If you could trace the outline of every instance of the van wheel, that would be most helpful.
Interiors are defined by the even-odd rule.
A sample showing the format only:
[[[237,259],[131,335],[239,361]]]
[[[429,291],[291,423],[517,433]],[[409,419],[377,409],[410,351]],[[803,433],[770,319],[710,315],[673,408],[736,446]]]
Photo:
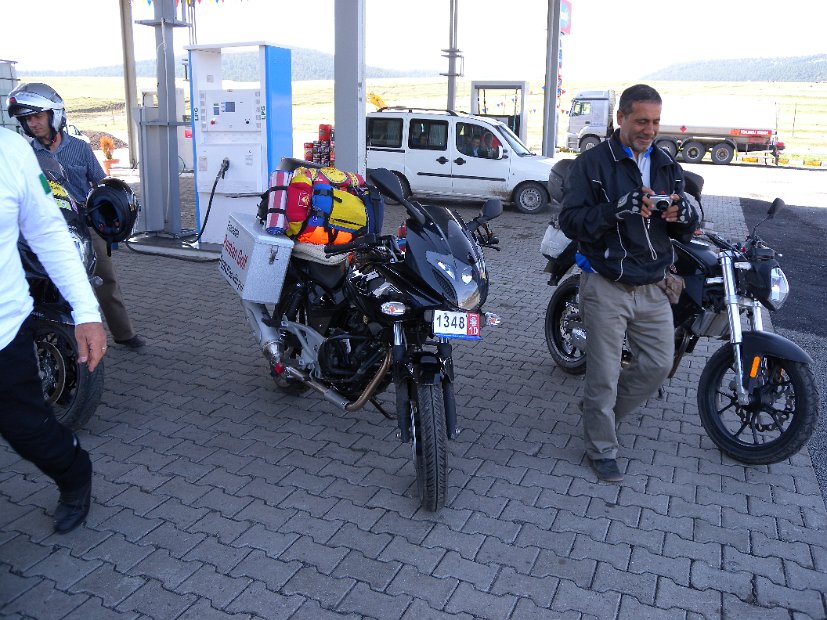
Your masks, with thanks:
[[[600,143],[600,139],[593,136],[588,136],[590,137],[583,138],[580,143],[580,152],[584,152],[596,146]]]
[[[724,165],[729,164],[732,160],[734,156],[734,148],[729,144],[724,142],[714,145],[710,153],[713,164]]]
[[[682,153],[684,161],[687,163],[694,164],[699,163],[703,160],[706,150],[704,145],[695,141],[689,141],[683,145]]]
[[[403,194],[404,198],[409,199],[411,195],[411,191],[410,186],[407,180],[402,173],[397,172],[393,171],[394,175],[399,179]],[[386,204],[400,204],[392,198],[386,196],[385,201]]]
[[[523,213],[529,214],[533,214],[541,212],[548,206],[548,197],[544,188],[539,183],[533,182],[527,182],[520,185],[515,191],[513,202],[517,210]]]

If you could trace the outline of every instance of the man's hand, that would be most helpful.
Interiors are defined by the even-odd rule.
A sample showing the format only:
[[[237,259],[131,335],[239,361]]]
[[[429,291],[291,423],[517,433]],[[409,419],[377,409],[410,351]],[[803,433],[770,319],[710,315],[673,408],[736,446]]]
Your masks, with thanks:
[[[671,194],[672,204],[666,211],[662,212],[661,217],[668,222],[676,222],[684,224],[689,223],[691,216],[691,207],[685,199],[680,194]]]
[[[103,357],[107,348],[107,336],[100,322],[94,323],[84,323],[76,325],[75,329],[75,333],[78,349],[78,359],[79,363],[86,363],[88,368],[89,372],[93,372]]]
[[[631,215],[641,215],[644,217],[648,217],[650,213],[651,204],[645,204],[644,199],[648,193],[652,193],[652,190],[647,188],[639,188],[626,194],[619,199],[615,208],[615,216],[617,220],[624,220]]]

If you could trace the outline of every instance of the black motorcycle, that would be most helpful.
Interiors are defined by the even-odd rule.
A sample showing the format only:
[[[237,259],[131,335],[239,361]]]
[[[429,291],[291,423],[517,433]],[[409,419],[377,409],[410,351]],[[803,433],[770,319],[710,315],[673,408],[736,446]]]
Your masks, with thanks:
[[[18,248],[34,305],[33,311],[27,320],[33,329],[42,386],[45,398],[50,403],[58,421],[76,430],[88,421],[100,402],[104,383],[104,364],[102,359],[92,373],[83,365],[79,365],[77,344],[74,333],[75,325],[71,312],[71,306],[63,297],[23,237],[18,240]],[[81,210],[64,188],[65,179],[63,170],[59,163],[47,157],[38,157],[39,162],[67,224],[68,228],[90,280],[94,282],[96,259],[88,228]]]
[[[451,339],[479,339],[483,326],[499,324],[499,317],[481,312],[490,284],[481,247],[493,247],[498,241],[486,224],[503,212],[499,199],[486,202],[479,216],[467,223],[447,208],[423,205],[405,199],[397,177],[386,169],[373,170],[371,179],[381,192],[404,206],[408,216],[403,227],[404,236],[369,234],[342,245],[315,246],[301,242],[294,245],[278,304],[271,311],[263,304],[243,301],[249,323],[267,358],[277,387],[294,394],[313,389],[345,411],[356,411],[369,402],[387,418],[396,420],[399,440],[411,443],[421,506],[434,512],[444,505],[447,491],[448,441],[458,435]],[[387,412],[375,397],[393,383],[395,387],[395,413]]]
[[[798,345],[780,335],[763,331],[761,305],[771,312],[780,309],[789,293],[787,280],[777,261],[777,254],[757,235],[758,223],[743,243],[734,243],[711,231],[704,231],[702,237],[685,241],[672,240],[676,260],[671,271],[684,280],[685,286],[672,310],[675,328],[675,358],[669,377],[674,376],[684,354],[692,352],[701,337],[730,341],[711,356],[702,373],[698,387],[697,400],[701,421],[710,438],[724,453],[744,463],[767,464],[780,461],[798,452],[806,443],[816,427],[819,409],[819,396],[811,367],[813,360]],[[586,365],[585,349],[587,334],[579,309],[579,275],[575,274],[562,281],[552,296],[545,315],[545,336],[550,353],[561,369],[572,374],[584,374]],[[574,249],[572,245],[556,257],[552,257],[548,268],[553,286],[574,264]],[[686,191],[695,198],[702,213],[701,194],[703,178],[686,171]],[[777,198],[770,206],[766,220],[772,218],[785,203]],[[747,328],[742,327],[741,316],[746,316]],[[624,361],[633,354],[624,349]]]

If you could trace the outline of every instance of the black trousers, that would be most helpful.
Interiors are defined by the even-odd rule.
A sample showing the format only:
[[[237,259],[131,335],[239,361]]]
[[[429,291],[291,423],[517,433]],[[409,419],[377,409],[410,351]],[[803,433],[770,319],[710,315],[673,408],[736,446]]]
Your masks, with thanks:
[[[30,461],[44,473],[56,482],[61,492],[71,492],[79,489],[91,478],[91,463],[88,453],[81,448],[73,432],[58,422],[44,399],[40,381],[33,335],[28,325],[24,324],[13,341],[0,351],[0,434],[20,456]]]

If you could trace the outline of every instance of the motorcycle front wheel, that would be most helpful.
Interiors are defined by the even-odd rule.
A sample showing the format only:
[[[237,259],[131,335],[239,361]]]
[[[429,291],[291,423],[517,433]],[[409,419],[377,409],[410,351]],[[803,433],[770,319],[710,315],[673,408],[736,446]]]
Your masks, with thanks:
[[[573,330],[583,330],[584,326],[577,298],[579,290],[579,275],[568,278],[558,285],[548,305],[545,317],[545,338],[550,353],[556,364],[564,371],[577,376],[586,372],[586,357],[585,350],[578,347],[573,336]]]
[[[78,364],[78,351],[74,331],[74,326],[38,320],[33,323],[33,329],[42,388],[45,398],[51,406],[57,420],[75,431],[88,421],[100,402],[104,381],[104,362],[100,361],[94,372],[90,373],[86,367]]]
[[[750,392],[750,403],[745,406],[738,404],[736,389],[739,378],[735,370],[732,346],[728,344],[714,353],[704,369],[699,383],[697,400],[702,425],[712,440],[724,453],[741,462],[751,464],[768,464],[781,461],[798,452],[808,441],[816,426],[818,415],[818,394],[813,374],[808,365],[770,356],[762,357],[758,371],[759,385]]]
[[[445,504],[447,488],[447,437],[444,404],[443,385],[424,384],[417,377],[409,381],[413,446],[413,454],[419,498],[422,508],[431,512],[437,511]]]

